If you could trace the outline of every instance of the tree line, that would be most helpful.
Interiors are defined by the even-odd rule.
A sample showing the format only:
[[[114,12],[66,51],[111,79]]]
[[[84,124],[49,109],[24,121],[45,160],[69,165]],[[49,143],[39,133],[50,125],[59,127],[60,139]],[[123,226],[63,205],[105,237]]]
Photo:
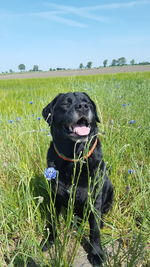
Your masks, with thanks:
[[[150,65],[150,62],[146,61],[147,62],[142,62],[136,63],[134,59],[131,60],[129,64],[127,64],[127,61],[125,57],[121,57],[117,59],[113,59],[111,63],[109,65],[108,63],[108,59],[105,59],[103,62],[103,67],[107,67],[110,66],[108,67],[118,66],[133,65],[131,66],[136,65]],[[80,69],[87,68],[92,68],[92,64],[93,64],[90,60],[90,63],[89,61],[85,67],[83,64],[84,63],[80,63],[79,67]]]
[[[25,71],[26,69],[26,68],[25,64],[20,64],[19,63],[18,68],[20,71]],[[39,71],[39,66],[38,65],[34,65],[33,67],[34,68],[29,71]]]
[[[150,65],[150,62],[147,61],[136,63],[134,59],[131,60],[129,64],[127,64],[127,61],[125,57],[121,57],[117,59],[112,59],[111,63],[109,65],[108,63],[108,59],[105,59],[102,64],[103,64],[103,67],[111,67],[116,66],[135,65]],[[93,63],[92,61],[88,61],[86,65],[84,67],[83,63],[80,63],[79,65],[79,69],[91,69],[93,65]],[[26,71],[26,67],[25,64],[19,64],[18,66],[18,70],[22,72]],[[58,67],[56,68],[49,68],[49,71],[55,71],[66,70],[66,68],[62,68]],[[33,65],[33,68],[30,70],[28,71],[43,71],[41,70],[40,70],[38,65]],[[11,69],[8,71],[11,73],[15,72]],[[101,65],[100,67],[102,67]]]

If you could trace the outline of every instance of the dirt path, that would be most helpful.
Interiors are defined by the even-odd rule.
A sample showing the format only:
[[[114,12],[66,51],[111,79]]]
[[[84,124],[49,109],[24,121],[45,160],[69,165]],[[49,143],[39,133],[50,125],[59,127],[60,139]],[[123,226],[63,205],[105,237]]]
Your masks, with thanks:
[[[82,246],[80,246],[78,250],[77,255],[76,254],[75,260],[73,264],[73,267],[92,267],[92,266],[89,262],[87,258],[87,255]]]
[[[87,69],[79,70],[81,69],[73,70],[64,70],[60,71],[36,72],[16,73],[10,74],[0,74],[0,80],[7,79],[18,79],[37,78],[44,78],[53,77],[72,76],[93,75],[102,74],[124,73],[131,72],[150,72],[150,65],[136,65],[134,66],[113,67],[103,67],[99,68]]]

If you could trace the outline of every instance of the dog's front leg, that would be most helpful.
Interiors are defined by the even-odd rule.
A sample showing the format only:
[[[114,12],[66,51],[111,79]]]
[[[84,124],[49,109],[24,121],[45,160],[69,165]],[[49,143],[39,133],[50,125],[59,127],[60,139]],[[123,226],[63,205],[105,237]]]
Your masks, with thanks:
[[[88,258],[93,267],[103,266],[102,265],[104,254],[101,246],[100,239],[100,226],[96,221],[95,216],[91,211],[90,217],[89,215],[90,232],[90,246]]]

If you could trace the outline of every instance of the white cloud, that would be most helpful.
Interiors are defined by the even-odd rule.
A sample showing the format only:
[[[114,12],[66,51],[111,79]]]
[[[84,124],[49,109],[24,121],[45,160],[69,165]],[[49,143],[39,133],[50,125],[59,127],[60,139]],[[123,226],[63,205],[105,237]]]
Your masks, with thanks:
[[[103,4],[94,6],[90,6],[82,8],[82,10],[86,10],[86,11],[90,10],[92,11],[105,10],[112,9],[127,8],[133,7],[138,5],[149,4],[150,2],[149,0],[145,1],[144,0],[142,1],[135,1],[125,2],[117,3]]]
[[[105,22],[109,21],[109,18],[105,16],[98,16],[94,14],[90,14],[92,13],[90,11],[91,7],[81,8],[77,8],[72,6],[60,5],[52,3],[49,3],[48,6],[52,8],[54,8],[55,12],[57,12],[63,14],[63,15],[70,14],[76,15],[81,17],[86,18],[93,20]]]
[[[109,23],[111,22],[111,18],[107,16],[103,16],[95,13],[98,11],[103,10],[108,10],[126,8],[131,8],[139,5],[150,4],[150,0],[140,0],[138,1],[133,1],[116,3],[112,3],[96,5],[87,6],[83,7],[79,7],[64,5],[46,2],[45,2],[41,4],[47,8],[45,9],[50,9],[50,11],[37,12],[27,13],[29,14],[23,13],[24,14],[18,13],[14,13],[8,12],[5,10],[0,9],[0,18],[1,20],[12,17],[27,16],[36,16],[59,23],[74,27],[85,28],[89,26],[90,20],[93,20],[99,22],[105,23]],[[82,23],[81,19],[88,19],[88,22],[87,20],[83,22]],[[71,18],[70,17],[71,15],[75,17]],[[80,22],[79,20],[80,17]]]
[[[40,13],[35,13],[32,15],[36,15],[42,18],[48,19],[49,20],[56,21],[56,22],[65,24],[69,26],[84,28],[88,26],[87,25],[83,23],[80,23],[74,20],[65,18],[60,16],[59,14],[61,13],[58,12],[38,12]]]
[[[133,1],[117,3],[104,4],[91,6],[81,7],[77,7],[52,3],[44,3],[45,6],[50,8],[53,9],[52,11],[39,14],[39,16],[45,17],[46,18],[52,20],[69,25],[70,26],[81,27],[85,27],[89,26],[87,24],[79,23],[78,21],[66,18],[67,15],[73,15],[77,16],[81,18],[86,18],[90,20],[93,20],[105,23],[109,22],[112,20],[107,16],[103,16],[94,14],[94,12],[101,10],[105,10],[125,8],[129,8],[145,4],[149,4],[150,2],[149,0],[142,0],[144,1],[139,0],[141,1]]]

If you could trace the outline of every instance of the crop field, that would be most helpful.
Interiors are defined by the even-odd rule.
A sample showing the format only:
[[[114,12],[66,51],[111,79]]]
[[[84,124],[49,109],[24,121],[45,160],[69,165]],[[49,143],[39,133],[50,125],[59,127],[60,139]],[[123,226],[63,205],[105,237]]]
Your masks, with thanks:
[[[86,69],[75,69],[67,70],[47,71],[37,71],[14,73],[0,73],[0,80],[3,79],[15,79],[38,78],[43,78],[54,77],[73,76],[92,75],[109,74],[120,73],[139,72],[150,72],[150,65],[129,65],[125,66],[121,66],[105,67]]]
[[[114,186],[115,194],[113,208],[104,218],[104,227],[101,231],[102,246],[105,252],[105,266],[149,267],[150,249],[150,175],[150,72],[145,73],[129,73],[85,76],[55,77],[47,78],[0,80],[0,224],[0,266],[28,266],[81,267],[73,264],[80,255],[80,239],[88,239],[89,229],[86,219],[80,227],[76,227],[76,219],[71,212],[71,206],[66,221],[62,216],[57,224],[58,236],[53,246],[46,251],[42,251],[41,240],[48,240],[45,235],[46,215],[46,209],[51,210],[50,192],[48,184],[44,176],[44,171],[46,167],[46,155],[50,140],[49,128],[41,115],[42,109],[59,93],[73,91],[84,91],[95,101],[101,122],[99,126],[99,137],[102,143],[104,158],[111,170],[110,178]]]

